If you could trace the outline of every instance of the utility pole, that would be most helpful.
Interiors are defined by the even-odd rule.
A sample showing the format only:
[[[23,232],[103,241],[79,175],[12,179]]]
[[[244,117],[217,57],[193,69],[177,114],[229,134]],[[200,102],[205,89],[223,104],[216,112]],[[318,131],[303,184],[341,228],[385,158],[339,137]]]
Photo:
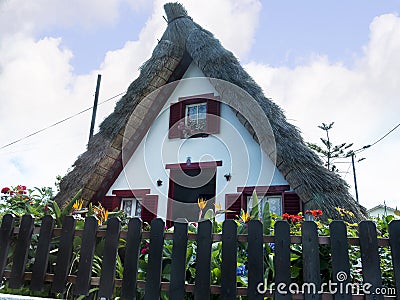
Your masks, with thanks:
[[[355,154],[353,151],[351,155],[352,161],[353,173],[354,181],[355,193],[357,202],[359,202],[358,192],[357,183],[356,174],[355,165],[354,156],[355,158]]]
[[[98,73],[97,82],[95,96],[93,108],[91,123],[90,131],[89,136],[89,143],[93,135],[95,122],[97,109],[98,104],[99,88],[100,90],[101,75],[99,74]]]

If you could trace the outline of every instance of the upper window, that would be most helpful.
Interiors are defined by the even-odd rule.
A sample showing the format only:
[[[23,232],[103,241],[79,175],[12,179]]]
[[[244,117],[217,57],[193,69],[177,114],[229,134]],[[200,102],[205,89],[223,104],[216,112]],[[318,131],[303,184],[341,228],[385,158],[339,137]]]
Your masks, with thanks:
[[[186,110],[185,117],[185,124],[188,129],[193,131],[204,132],[206,131],[206,120],[207,104],[208,103],[204,102],[202,103],[190,104],[186,105],[185,110]]]
[[[220,107],[219,98],[214,96],[213,94],[206,94],[192,97],[180,98],[179,102],[171,104],[170,110],[169,131],[169,139],[178,138],[203,137],[213,134],[219,133],[219,125]]]

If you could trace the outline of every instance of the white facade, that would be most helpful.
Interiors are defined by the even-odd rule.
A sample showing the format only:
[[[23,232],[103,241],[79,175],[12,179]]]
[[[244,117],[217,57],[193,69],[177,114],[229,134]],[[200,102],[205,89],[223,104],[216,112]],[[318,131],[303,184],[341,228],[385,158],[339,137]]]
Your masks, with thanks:
[[[223,209],[225,205],[225,194],[237,193],[237,187],[254,186],[288,185],[282,174],[278,171],[270,159],[261,149],[259,145],[240,122],[228,105],[221,103],[220,112],[220,128],[219,133],[202,138],[179,139],[168,139],[169,123],[169,108],[171,103],[178,102],[179,97],[186,97],[211,93],[218,95],[214,88],[195,65],[191,64],[183,78],[169,98],[165,106],[151,126],[147,134],[129,160],[124,162],[124,168],[106,195],[111,196],[113,190],[123,190],[150,189],[150,194],[158,195],[158,205],[157,216],[166,219],[170,170],[165,168],[167,164],[186,163],[188,156],[192,162],[222,161],[222,165],[216,168],[216,201]],[[225,174],[231,174],[230,182],[225,179]],[[162,180],[162,186],[157,186],[157,180]]]

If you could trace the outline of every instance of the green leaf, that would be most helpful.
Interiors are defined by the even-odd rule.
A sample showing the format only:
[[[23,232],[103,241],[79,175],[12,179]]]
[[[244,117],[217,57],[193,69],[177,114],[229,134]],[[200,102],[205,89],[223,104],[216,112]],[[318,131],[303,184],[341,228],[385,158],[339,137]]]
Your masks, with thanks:
[[[213,209],[208,209],[204,215],[204,219],[211,220],[213,220],[215,217]]]
[[[57,203],[55,202],[53,202],[53,207],[56,219],[57,226],[60,227],[62,226],[62,214],[60,209]]]
[[[258,219],[259,217],[258,199],[255,188],[253,191],[252,198],[252,207],[250,215],[251,219]]]
[[[270,210],[269,203],[270,202],[266,201],[264,206],[263,209],[262,221],[263,225],[263,232],[265,235],[269,235],[270,234],[271,222],[272,220]]]

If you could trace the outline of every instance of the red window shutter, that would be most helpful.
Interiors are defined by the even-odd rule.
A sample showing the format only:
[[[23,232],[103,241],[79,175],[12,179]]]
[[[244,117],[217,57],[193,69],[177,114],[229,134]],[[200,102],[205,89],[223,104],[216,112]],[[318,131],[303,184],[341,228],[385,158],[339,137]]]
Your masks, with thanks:
[[[141,218],[143,222],[147,222],[150,223],[152,219],[156,218],[157,217],[158,199],[158,195],[145,195],[142,200]]]
[[[106,210],[111,211],[112,211],[117,208],[118,209],[120,208],[121,202],[121,198],[116,196],[105,196],[103,200],[99,202],[101,203],[101,204]]]
[[[302,211],[302,204],[301,200],[298,195],[294,192],[284,192],[283,195],[283,213],[293,214],[297,214]]]
[[[212,100],[208,99],[207,102],[207,133],[211,134],[215,134],[219,133],[220,129],[220,102],[215,100]]]
[[[244,198],[243,194],[226,194],[225,197],[225,209],[227,210],[234,211],[226,213],[226,219],[236,219],[236,217],[240,215],[240,210],[242,209],[246,210]]]
[[[171,104],[170,108],[169,129],[168,137],[171,139],[175,138],[179,138],[181,137],[181,133],[178,129],[178,125],[181,120],[183,121],[183,117],[184,117],[182,112],[183,110],[183,106],[182,102],[177,102],[179,103],[175,103]]]

